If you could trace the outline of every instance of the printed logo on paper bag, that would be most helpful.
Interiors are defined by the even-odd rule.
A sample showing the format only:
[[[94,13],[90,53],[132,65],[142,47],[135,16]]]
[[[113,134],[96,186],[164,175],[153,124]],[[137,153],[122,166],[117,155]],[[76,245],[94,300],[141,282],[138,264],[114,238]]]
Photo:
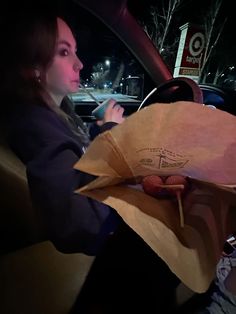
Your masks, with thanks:
[[[160,157],[159,169],[174,169],[183,168],[184,166],[188,161],[189,160],[181,160],[168,158],[167,156],[161,156],[160,154],[159,158]]]
[[[187,164],[189,160],[189,156],[184,155],[168,150],[164,148],[145,148],[138,151],[137,152],[138,155],[140,155],[139,164],[135,168],[142,166],[147,167],[153,167],[156,169],[168,170],[169,169],[177,169],[182,168]]]

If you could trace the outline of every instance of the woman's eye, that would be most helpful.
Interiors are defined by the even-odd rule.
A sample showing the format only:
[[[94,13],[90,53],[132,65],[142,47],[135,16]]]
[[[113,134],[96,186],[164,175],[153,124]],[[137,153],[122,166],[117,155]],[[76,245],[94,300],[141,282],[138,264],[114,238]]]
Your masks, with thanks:
[[[68,56],[69,55],[69,51],[66,49],[63,49],[59,50],[59,55],[62,56]]]

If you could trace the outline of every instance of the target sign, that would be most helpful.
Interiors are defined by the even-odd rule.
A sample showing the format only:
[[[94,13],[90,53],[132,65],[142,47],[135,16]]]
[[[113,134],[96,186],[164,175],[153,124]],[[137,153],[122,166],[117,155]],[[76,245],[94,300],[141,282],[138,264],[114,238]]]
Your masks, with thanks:
[[[200,32],[196,32],[191,38],[189,42],[189,50],[190,54],[194,57],[199,55],[203,50],[205,45],[205,41],[204,34]]]

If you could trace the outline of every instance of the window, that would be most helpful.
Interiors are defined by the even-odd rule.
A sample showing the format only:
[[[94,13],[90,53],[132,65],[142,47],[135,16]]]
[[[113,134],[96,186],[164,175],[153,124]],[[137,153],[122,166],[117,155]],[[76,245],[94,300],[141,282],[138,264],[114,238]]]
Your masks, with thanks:
[[[113,98],[125,107],[125,113],[128,114],[136,110],[144,97],[143,93],[144,79],[147,75],[136,59],[129,51],[127,47],[117,38],[113,32],[94,16],[77,5],[72,16],[70,12],[70,25],[72,24],[77,42],[78,48],[78,55],[84,65],[81,75],[81,82],[82,86],[78,93],[70,95],[75,104],[75,111],[85,119],[90,118],[91,112],[97,105],[92,97],[94,97],[100,103],[108,98]]]

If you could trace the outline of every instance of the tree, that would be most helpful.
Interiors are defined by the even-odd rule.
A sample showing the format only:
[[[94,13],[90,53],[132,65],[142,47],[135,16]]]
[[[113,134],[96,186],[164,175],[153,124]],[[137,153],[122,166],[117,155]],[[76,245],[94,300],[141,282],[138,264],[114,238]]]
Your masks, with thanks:
[[[162,56],[165,60],[176,55],[176,51],[179,40],[179,36],[172,36],[171,41],[168,37],[172,25],[173,19],[177,11],[178,11],[186,4],[186,0],[161,0],[155,5],[151,5],[149,12],[150,18],[146,19],[145,21],[141,22],[143,26],[144,30],[152,41]]]
[[[219,15],[220,9],[222,5],[223,0],[212,0],[209,8],[208,13],[205,18],[204,24],[205,38],[206,43],[204,52],[202,56],[201,68],[200,69],[199,82],[204,82],[209,71],[210,66],[210,62],[213,56],[220,37],[224,28],[225,24],[227,20],[227,17],[224,18],[223,22],[219,23]],[[218,77],[222,74],[222,69],[225,69],[225,64],[220,63],[219,67],[215,70],[216,75],[212,81],[216,82]]]
[[[170,68],[174,67],[174,62],[178,47],[179,36],[176,36],[176,29],[179,28],[182,14],[188,12],[182,8],[187,5],[190,10],[191,0],[163,0],[158,2],[158,4],[150,6],[149,13],[149,18],[142,22],[144,30],[151,39]],[[221,8],[224,0],[209,0],[209,6],[207,6],[208,2],[202,7],[204,11],[202,15],[198,15],[194,23],[201,23],[204,28],[205,38],[205,49],[202,56],[199,70],[200,74],[199,77],[199,81],[204,82],[206,79],[209,72],[213,65],[215,65],[214,59],[218,53],[217,48],[224,28],[227,21],[227,17],[221,15]],[[214,77],[212,81],[216,81],[222,74],[223,69],[229,65],[221,62],[220,62],[215,70],[216,77]],[[194,14],[191,18],[191,15],[188,22],[193,22]],[[199,4],[198,9],[202,6]],[[223,61],[227,61],[225,57]],[[222,48],[224,50],[223,45]]]
[[[103,63],[101,62],[99,62],[93,66],[93,71],[91,75],[91,80],[94,86],[95,84],[96,88],[103,89],[106,82],[108,78],[109,73],[109,69],[107,69],[105,68]]]

